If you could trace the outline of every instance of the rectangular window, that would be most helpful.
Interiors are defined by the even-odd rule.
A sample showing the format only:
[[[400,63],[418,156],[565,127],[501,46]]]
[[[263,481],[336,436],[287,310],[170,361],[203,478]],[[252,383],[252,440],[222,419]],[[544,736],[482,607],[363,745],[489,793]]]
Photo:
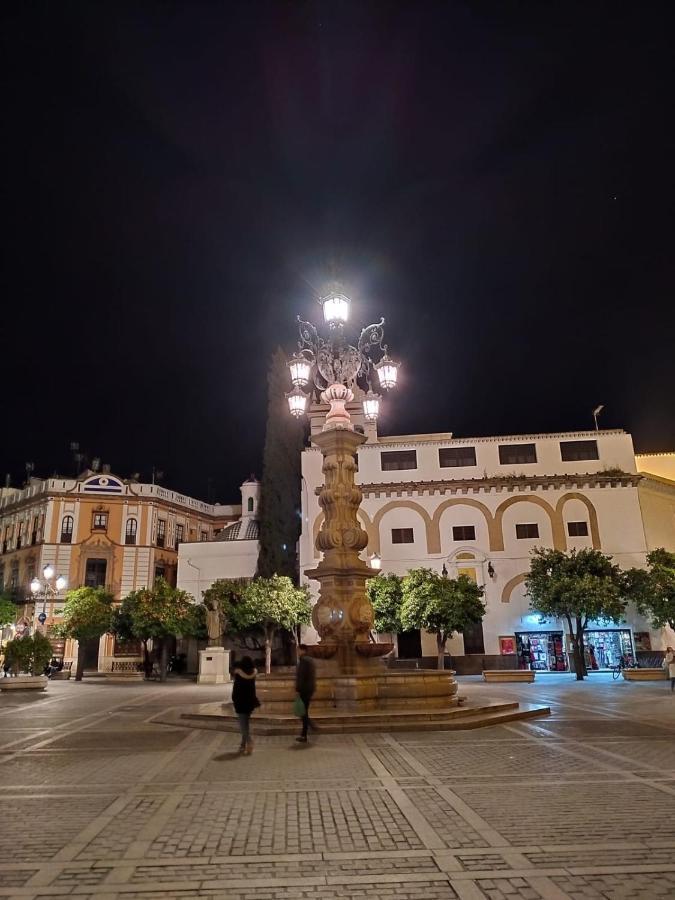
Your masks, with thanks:
[[[394,528],[392,531],[392,543],[395,544],[414,543],[414,532],[413,528]]]
[[[499,445],[499,460],[501,465],[528,464],[532,464],[537,462],[536,445],[532,443],[521,444]]]
[[[439,448],[439,463],[440,467],[476,467],[476,454],[475,447],[453,447],[451,448]]]
[[[160,578],[165,579],[166,575],[166,570],[165,566],[160,564],[155,566],[155,580]]]
[[[22,539],[23,523],[19,523],[17,527],[16,549],[20,549],[22,545]]]
[[[568,441],[560,442],[561,461],[572,461],[595,460],[599,459],[598,445],[596,440],[585,440],[581,441]]]
[[[453,526],[452,531],[454,541],[471,541],[475,540],[475,526]]]
[[[409,470],[417,468],[416,450],[406,450],[404,451],[382,451],[380,455],[381,457],[381,471]]]
[[[158,547],[165,547],[166,529],[166,520],[158,519],[157,528],[156,543]]]
[[[529,539],[538,538],[539,536],[538,524],[534,523],[523,523],[521,524],[516,524],[516,535],[517,539]]]
[[[208,541],[208,532],[203,530],[202,529],[200,539],[203,543],[204,542]]]
[[[184,541],[184,524],[176,524],[175,529],[175,547],[177,551],[178,545]]]
[[[568,522],[567,529],[568,527],[568,535],[572,537],[588,536],[588,523],[585,521],[577,521],[575,522]]]
[[[93,530],[107,530],[108,516],[108,512],[95,512],[93,516]]]
[[[85,586],[90,587],[100,587],[105,586],[106,582],[107,560],[99,558],[90,558],[86,560],[85,577]]]

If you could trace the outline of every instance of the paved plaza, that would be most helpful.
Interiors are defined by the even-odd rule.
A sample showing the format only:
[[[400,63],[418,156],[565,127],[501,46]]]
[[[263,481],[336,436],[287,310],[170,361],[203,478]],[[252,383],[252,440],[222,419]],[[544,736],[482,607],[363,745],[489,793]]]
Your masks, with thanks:
[[[481,685],[477,679],[461,679],[461,693],[473,698],[526,699],[551,705],[551,717],[469,731],[322,736],[305,747],[286,737],[259,737],[252,757],[236,756],[236,734],[153,724],[171,708],[216,700],[227,692],[188,683],[111,685],[96,679],[50,684],[47,694],[0,696],[0,814],[0,898],[53,898],[68,895],[94,900],[214,897],[230,900],[447,900],[570,898],[576,900],[675,897],[675,699],[665,683],[630,684],[597,674],[581,686],[566,676],[543,676],[536,685]]]

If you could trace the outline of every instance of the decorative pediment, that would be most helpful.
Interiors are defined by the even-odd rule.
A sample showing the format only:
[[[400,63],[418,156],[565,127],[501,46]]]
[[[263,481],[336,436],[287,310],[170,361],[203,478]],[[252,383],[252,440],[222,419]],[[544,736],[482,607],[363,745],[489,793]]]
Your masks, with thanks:
[[[81,483],[80,489],[82,493],[95,494],[123,494],[125,491],[125,485],[121,480],[109,474],[98,474],[89,477]]]

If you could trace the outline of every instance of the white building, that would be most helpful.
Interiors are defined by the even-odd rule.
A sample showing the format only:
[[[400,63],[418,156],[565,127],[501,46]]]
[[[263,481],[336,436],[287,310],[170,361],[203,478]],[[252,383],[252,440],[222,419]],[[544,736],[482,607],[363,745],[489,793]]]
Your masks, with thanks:
[[[564,669],[569,642],[564,623],[539,624],[539,617],[531,613],[523,587],[533,548],[540,546],[562,549],[593,547],[611,555],[622,568],[645,565],[647,551],[659,545],[675,549],[675,481],[661,475],[640,476],[630,435],[620,430],[521,435],[456,439],[451,433],[378,437],[375,427],[367,427],[368,442],[358,450],[358,480],[364,493],[360,517],[370,541],[364,556],[380,555],[383,571],[404,575],[409,569],[424,566],[454,575],[466,574],[484,587],[487,612],[482,625],[448,643],[457,671],[479,671],[490,658],[512,651],[529,651],[541,668]],[[599,624],[587,638],[601,667],[613,665],[620,653],[663,649],[664,635],[651,629],[645,620],[633,613],[624,626],[608,628]],[[315,566],[320,556],[313,543],[323,518],[316,492],[322,481],[321,453],[312,445],[303,452],[302,533],[300,543],[300,572]],[[435,656],[435,639],[429,634],[400,635],[397,648],[401,657]],[[674,454],[638,458],[642,471],[664,470],[675,458]],[[319,409],[312,412],[312,431],[320,427]],[[315,594],[318,584],[301,576]]]
[[[241,487],[242,503],[240,508],[233,507],[239,514],[239,518],[222,529],[213,540],[205,542],[198,541],[182,543],[178,549],[177,587],[190,593],[197,602],[201,602],[203,593],[218,579],[253,578],[256,572],[259,548],[259,528],[257,518],[261,484],[252,475]]]

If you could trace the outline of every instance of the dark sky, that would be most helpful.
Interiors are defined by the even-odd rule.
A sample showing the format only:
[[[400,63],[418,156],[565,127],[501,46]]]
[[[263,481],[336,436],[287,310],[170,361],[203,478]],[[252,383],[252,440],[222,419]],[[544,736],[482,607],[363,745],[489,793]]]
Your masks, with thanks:
[[[588,428],[593,406],[605,403],[602,425],[630,429],[640,450],[675,449],[675,320],[673,34],[669,3],[309,2],[139,3],[5,3],[2,8],[3,110],[2,423],[0,469],[20,482],[27,459],[41,475],[72,470],[68,444],[75,440],[122,475],[164,469],[166,485],[204,497],[236,501],[239,481],[260,467],[265,424],[267,360],[278,342],[293,350],[295,314],[319,318],[314,295],[335,274],[349,284],[357,326],[385,315],[391,348],[406,363],[401,389],[387,401],[381,425],[383,433],[452,431],[458,436]]]

